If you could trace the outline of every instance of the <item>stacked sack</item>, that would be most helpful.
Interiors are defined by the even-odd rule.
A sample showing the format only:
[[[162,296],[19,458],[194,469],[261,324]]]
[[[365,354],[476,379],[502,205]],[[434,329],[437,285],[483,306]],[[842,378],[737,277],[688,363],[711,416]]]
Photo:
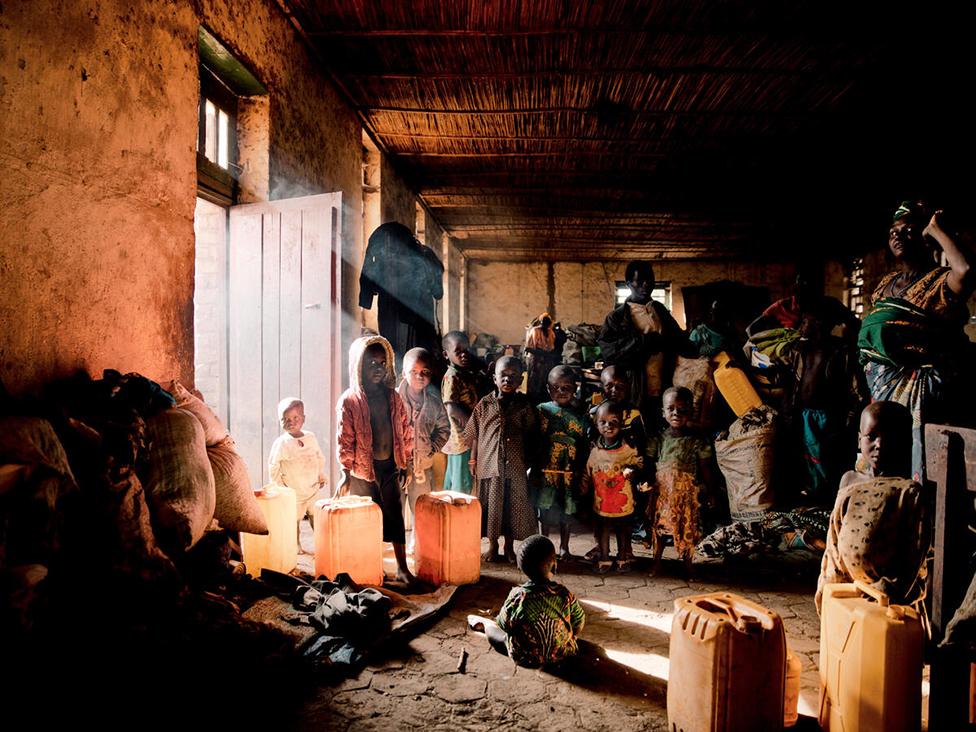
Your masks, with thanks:
[[[731,518],[736,521],[758,521],[775,503],[773,484],[776,411],[765,405],[750,410],[732,424],[729,431],[719,435],[715,443],[716,460],[726,482]]]

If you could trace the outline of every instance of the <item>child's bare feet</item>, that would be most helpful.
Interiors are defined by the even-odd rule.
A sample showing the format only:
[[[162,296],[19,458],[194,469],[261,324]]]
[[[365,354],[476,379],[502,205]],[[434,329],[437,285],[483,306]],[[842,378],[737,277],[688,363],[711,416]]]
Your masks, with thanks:
[[[596,572],[599,574],[605,574],[611,571],[613,563],[609,560],[598,560],[596,566]]]
[[[504,557],[500,553],[493,549],[490,549],[482,554],[482,561],[490,563],[498,563],[504,561]]]
[[[395,581],[402,583],[408,586],[415,586],[418,582],[417,578],[407,569],[403,568],[398,570],[395,577]]]

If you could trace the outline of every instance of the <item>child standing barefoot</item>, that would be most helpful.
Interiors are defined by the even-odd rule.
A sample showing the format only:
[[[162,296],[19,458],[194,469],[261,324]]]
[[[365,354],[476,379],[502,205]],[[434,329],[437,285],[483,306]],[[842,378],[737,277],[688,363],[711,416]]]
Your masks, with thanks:
[[[685,387],[670,387],[663,394],[663,415],[668,426],[658,435],[649,440],[646,456],[649,462],[656,464],[653,498],[648,505],[648,515],[654,517],[654,560],[653,574],[659,573],[664,546],[663,537],[669,535],[673,537],[675,548],[685,564],[686,572],[690,573],[696,546],[701,537],[699,493],[714,486],[711,466],[714,450],[712,443],[688,424],[693,402],[693,394]]]
[[[576,504],[573,493],[577,486],[580,469],[585,463],[584,421],[573,409],[573,401],[577,386],[576,376],[572,369],[566,366],[556,366],[548,374],[548,390],[552,401],[538,405],[542,433],[544,437],[544,453],[540,462],[542,468],[534,498],[534,505],[538,512],[543,535],[548,536],[550,530],[558,527],[560,534],[559,559],[570,559],[568,517],[576,512]]]
[[[566,587],[551,580],[556,566],[555,548],[549,539],[540,535],[532,535],[519,546],[518,567],[528,577],[528,581],[510,592],[495,622],[477,615],[468,615],[468,624],[473,629],[483,628],[490,643],[499,652],[509,655],[515,663],[527,667],[537,667],[562,661],[577,653],[577,640],[584,626],[585,614],[581,604]]]
[[[279,421],[285,433],[276,439],[271,448],[269,459],[269,474],[272,482],[292,488],[296,492],[298,526],[307,515],[310,524],[314,525],[314,504],[326,482],[325,471],[325,459],[314,433],[303,429],[305,421],[304,403],[298,398],[290,397],[281,401],[278,406]]]
[[[411,585],[415,580],[406,562],[405,534],[400,485],[401,474],[412,461],[412,447],[407,439],[409,424],[407,411],[400,397],[393,388],[395,384],[393,351],[388,341],[380,336],[360,337],[350,346],[349,361],[351,386],[341,395],[338,405],[337,456],[344,475],[336,495],[350,494],[370,497],[383,511],[383,540],[393,544],[398,569],[397,580]]]
[[[479,481],[477,492],[486,513],[489,549],[484,558],[488,561],[500,561],[502,556],[498,551],[498,537],[505,537],[504,558],[515,561],[513,539],[521,540],[537,532],[537,521],[528,497],[527,469],[539,438],[539,420],[537,412],[526,396],[517,391],[522,375],[522,365],[518,358],[500,357],[496,363],[494,378],[497,391],[483,398],[474,409],[464,431],[464,443],[471,446],[470,470],[473,477]]]
[[[450,435],[450,424],[438,391],[431,383],[432,355],[424,348],[415,348],[408,351],[403,358],[402,380],[397,389],[408,413],[411,429],[408,438],[412,447],[412,460],[408,466],[405,490],[411,517],[415,518],[417,501],[420,495],[431,492],[433,479],[433,455],[444,446]],[[413,554],[417,527],[413,527],[407,553]]]
[[[637,450],[622,439],[623,411],[619,405],[608,400],[599,405],[596,414],[597,429],[599,433],[597,441],[592,445],[583,478],[582,493],[592,493],[593,509],[597,518],[598,548],[597,569],[601,574],[609,571],[612,565],[609,550],[609,537],[612,529],[616,534],[618,570],[629,571],[633,556],[631,545],[631,524],[635,506],[634,491],[636,472],[642,466],[642,459]]]
[[[443,489],[468,493],[472,493],[472,479],[469,467],[470,457],[470,447],[464,443],[463,433],[472,412],[479,400],[491,392],[490,384],[486,384],[487,379],[475,370],[475,359],[470,350],[468,335],[460,331],[451,331],[443,337],[443,354],[449,363],[441,384],[441,398],[450,421],[451,433],[442,450],[448,457]]]

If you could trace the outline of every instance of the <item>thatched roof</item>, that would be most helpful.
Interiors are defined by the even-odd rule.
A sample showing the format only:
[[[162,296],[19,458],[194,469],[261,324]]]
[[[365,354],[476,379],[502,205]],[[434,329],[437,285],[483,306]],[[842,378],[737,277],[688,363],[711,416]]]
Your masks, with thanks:
[[[546,0],[279,0],[358,112],[370,134],[417,189],[437,219],[472,256],[500,257],[725,256],[748,251],[769,254],[785,241],[802,242],[799,224],[814,209],[844,212],[848,226],[857,226],[862,207],[884,208],[928,168],[921,162],[893,180],[888,161],[891,147],[917,138],[922,153],[932,126],[918,107],[892,114],[885,104],[903,88],[936,96],[952,88],[946,68],[966,79],[962,53],[953,47],[963,30],[953,19],[911,4],[789,1],[606,0],[602,2]],[[929,91],[916,85],[938,79]]]

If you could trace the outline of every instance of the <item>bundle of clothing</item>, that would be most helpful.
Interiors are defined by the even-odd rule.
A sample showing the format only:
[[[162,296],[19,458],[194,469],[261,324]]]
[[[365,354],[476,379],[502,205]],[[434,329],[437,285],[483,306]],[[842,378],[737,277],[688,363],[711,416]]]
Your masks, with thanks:
[[[754,365],[767,366],[773,363],[785,361],[789,356],[796,343],[800,338],[800,331],[790,328],[774,328],[754,334],[746,346],[746,351]]]
[[[374,588],[361,588],[344,573],[338,575],[334,581],[324,577],[309,582],[264,570],[261,580],[274,581],[277,576],[277,584],[292,583],[291,599],[295,612],[289,614],[283,619],[295,625],[311,625],[318,633],[303,650],[303,656],[319,663],[356,668],[364,659],[369,649],[389,636],[392,624],[391,609],[393,604],[390,598]]]
[[[824,550],[830,515],[828,510],[820,508],[799,508],[788,512],[768,511],[753,521],[738,521],[718,529],[700,542],[697,551],[708,558],[738,558],[799,551],[820,552]]]

